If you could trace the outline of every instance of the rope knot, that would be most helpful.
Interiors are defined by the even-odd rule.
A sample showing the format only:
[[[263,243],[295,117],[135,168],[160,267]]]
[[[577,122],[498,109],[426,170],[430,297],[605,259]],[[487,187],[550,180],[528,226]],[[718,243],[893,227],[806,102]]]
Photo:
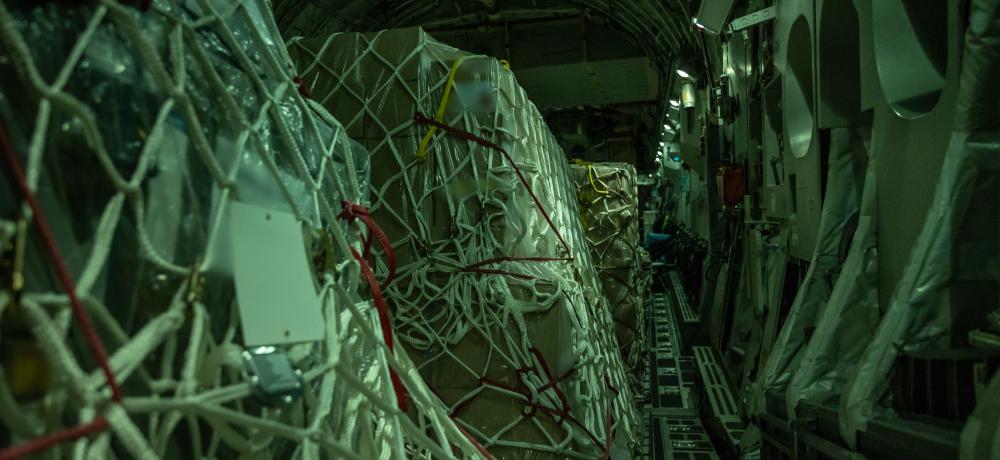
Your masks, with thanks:
[[[370,216],[368,209],[360,205],[351,202],[347,200],[342,200],[342,211],[337,216],[337,218],[352,221],[362,216]]]
[[[363,254],[356,254],[355,258],[359,260],[368,259],[371,255],[371,251],[373,242],[377,242],[382,249],[386,259],[388,271],[387,277],[382,286],[388,286],[392,281],[395,275],[396,269],[396,258],[391,243],[385,233],[375,221],[370,212],[366,207],[351,202],[347,200],[342,200],[342,211],[336,217],[349,222],[353,222],[358,219],[365,225],[368,230],[368,235],[364,239],[364,250]]]
[[[300,95],[306,98],[311,98],[311,93],[307,87],[306,87],[304,79],[300,76],[296,75],[298,76],[293,77],[292,81],[297,85],[298,91]]]

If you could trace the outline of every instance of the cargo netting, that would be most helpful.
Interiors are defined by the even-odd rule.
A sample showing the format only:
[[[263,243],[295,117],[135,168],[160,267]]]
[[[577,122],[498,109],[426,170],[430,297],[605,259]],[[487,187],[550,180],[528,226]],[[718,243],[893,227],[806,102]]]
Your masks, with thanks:
[[[454,419],[496,458],[610,458],[613,451],[628,456],[636,441],[637,411],[615,338],[613,322],[584,236],[568,162],[540,113],[516,81],[508,63],[493,58],[469,54],[438,42],[418,27],[370,33],[345,33],[324,37],[291,39],[288,46],[306,92],[342,122],[349,135],[369,150],[372,166],[372,216],[387,233],[396,266],[380,256],[376,272],[396,275],[386,290],[394,315],[394,328],[430,388],[447,404]]]
[[[648,364],[647,314],[646,303],[650,295],[651,284],[642,263],[645,250],[640,246],[638,191],[635,167],[631,164],[604,162],[596,163],[576,159],[571,167],[581,214],[581,219],[591,254],[597,268],[602,288],[615,324],[615,333],[634,388],[639,392],[644,381]]]
[[[368,155],[320,105],[303,97],[266,1],[139,2],[133,5],[116,2],[0,2],[0,183],[11,193],[0,193],[0,347],[3,351],[0,381],[0,459],[46,452],[47,458],[471,458],[488,455],[450,417],[448,409],[430,392],[402,348],[391,350],[392,336],[379,284],[362,254],[381,234],[366,213]],[[323,321],[321,340],[252,348],[245,347],[232,269],[219,254],[232,233],[226,233],[227,209],[239,204],[293,216]],[[261,384],[283,370],[264,361],[259,376],[249,377],[246,358],[251,351],[284,357],[284,382],[300,392],[275,393]]]

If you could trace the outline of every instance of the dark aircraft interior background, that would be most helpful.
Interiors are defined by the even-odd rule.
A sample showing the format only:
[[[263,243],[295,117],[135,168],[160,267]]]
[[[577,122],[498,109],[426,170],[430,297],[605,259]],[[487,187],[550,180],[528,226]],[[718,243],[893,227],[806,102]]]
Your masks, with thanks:
[[[1000,0],[2,0],[0,12],[0,459],[61,459],[719,459],[1000,459]]]

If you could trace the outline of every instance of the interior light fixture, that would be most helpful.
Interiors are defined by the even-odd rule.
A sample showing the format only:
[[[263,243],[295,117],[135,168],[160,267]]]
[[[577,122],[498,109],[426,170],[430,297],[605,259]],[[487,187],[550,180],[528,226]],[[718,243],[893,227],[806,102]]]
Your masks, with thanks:
[[[682,104],[685,109],[693,109],[696,105],[696,88],[693,82],[688,81],[683,84],[681,88],[681,100]]]
[[[677,68],[676,71],[677,75],[682,78],[690,78],[690,74],[684,70],[680,68]]]
[[[680,105],[680,101],[676,99],[671,99],[670,98],[669,103],[672,107],[679,107]]]
[[[661,141],[662,142],[659,142],[660,147],[664,147],[665,145],[665,143]]]

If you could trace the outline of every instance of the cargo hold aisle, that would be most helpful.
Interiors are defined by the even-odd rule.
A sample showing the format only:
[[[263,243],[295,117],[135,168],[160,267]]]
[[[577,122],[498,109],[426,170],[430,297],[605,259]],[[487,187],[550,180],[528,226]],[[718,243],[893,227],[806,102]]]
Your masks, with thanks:
[[[685,344],[683,328],[699,326],[700,320],[690,309],[688,297],[681,282],[681,275],[669,266],[657,263],[653,265],[655,282],[650,302],[649,333],[650,340],[649,375],[645,385],[646,400],[642,410],[647,435],[642,451],[642,459],[719,459],[721,449],[716,444],[724,443],[727,448],[733,447],[742,435],[743,423],[739,417],[735,400],[710,348]],[[724,428],[716,433],[709,433],[705,422]]]

